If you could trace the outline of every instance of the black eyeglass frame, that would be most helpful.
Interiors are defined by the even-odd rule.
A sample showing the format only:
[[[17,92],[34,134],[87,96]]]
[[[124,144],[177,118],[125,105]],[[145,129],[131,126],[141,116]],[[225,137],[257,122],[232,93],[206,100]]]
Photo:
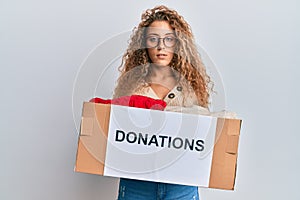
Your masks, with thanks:
[[[176,46],[177,42],[177,37],[173,36],[160,37],[156,36],[147,36],[145,39],[145,46],[148,48],[154,48],[158,47],[161,43],[161,40],[163,40],[163,42],[164,46],[168,48],[172,48],[172,47]],[[149,45],[148,46],[147,40],[150,38],[154,38],[158,39],[157,44],[153,46]],[[175,40],[173,45],[169,46],[170,45],[166,45],[165,39],[167,39],[168,38],[173,38]]]

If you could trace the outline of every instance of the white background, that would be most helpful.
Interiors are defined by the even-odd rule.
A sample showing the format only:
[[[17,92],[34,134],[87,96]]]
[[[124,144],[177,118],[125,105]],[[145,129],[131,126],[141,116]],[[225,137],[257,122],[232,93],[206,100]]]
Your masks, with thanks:
[[[145,1],[129,0],[121,1],[113,0],[105,1],[87,0],[45,1],[31,0],[25,1],[9,0],[0,0],[0,89],[1,93],[0,116],[0,137],[0,199],[7,200],[53,200],[108,200],[116,198],[118,180],[111,178],[73,172],[77,142],[77,130],[73,119],[72,104],[73,85],[80,65],[94,47],[114,35],[132,29],[139,21],[141,12],[148,8],[163,3],[177,10],[190,24],[197,40],[207,51],[218,67],[223,80],[227,98],[227,108],[238,113],[243,120],[239,149],[238,166],[235,191],[200,189],[201,199],[243,200],[288,199],[294,200],[299,199],[300,160],[298,118],[299,87],[300,46],[299,42],[300,29],[299,2],[295,0],[280,1],[272,0],[186,1]]]

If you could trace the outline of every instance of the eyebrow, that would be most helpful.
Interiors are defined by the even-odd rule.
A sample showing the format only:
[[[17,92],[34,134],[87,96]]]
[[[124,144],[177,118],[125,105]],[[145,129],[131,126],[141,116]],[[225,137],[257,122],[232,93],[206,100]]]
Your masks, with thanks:
[[[147,36],[151,36],[152,35],[157,36],[161,36],[159,34],[155,33],[150,33],[148,34],[147,35]],[[175,34],[173,33],[166,33],[165,36],[167,35],[171,35],[175,36]]]

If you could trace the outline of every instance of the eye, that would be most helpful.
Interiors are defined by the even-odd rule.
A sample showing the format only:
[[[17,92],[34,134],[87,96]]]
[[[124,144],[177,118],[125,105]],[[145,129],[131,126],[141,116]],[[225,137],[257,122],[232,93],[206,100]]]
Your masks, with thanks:
[[[159,40],[158,37],[150,36],[152,37],[148,37],[147,39],[149,42],[153,42],[153,43],[158,41]]]
[[[175,38],[173,37],[167,37],[165,38],[166,42],[174,42]]]

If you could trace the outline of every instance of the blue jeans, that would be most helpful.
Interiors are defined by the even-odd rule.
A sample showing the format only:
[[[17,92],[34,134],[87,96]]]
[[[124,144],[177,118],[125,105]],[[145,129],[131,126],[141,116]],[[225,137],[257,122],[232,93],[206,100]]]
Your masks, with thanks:
[[[136,180],[128,179],[121,178],[120,180],[119,189],[118,200],[199,200],[198,187],[194,186],[187,186],[174,184],[145,181]]]

